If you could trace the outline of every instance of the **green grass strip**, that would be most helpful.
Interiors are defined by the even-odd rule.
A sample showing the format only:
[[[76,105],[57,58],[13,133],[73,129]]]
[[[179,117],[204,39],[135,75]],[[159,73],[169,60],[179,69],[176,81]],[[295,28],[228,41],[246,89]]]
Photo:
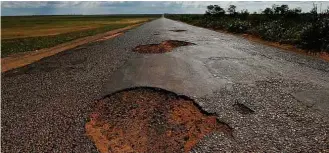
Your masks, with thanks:
[[[22,52],[38,50],[43,48],[47,48],[55,46],[59,44],[74,40],[80,38],[94,35],[121,28],[131,25],[132,24],[120,24],[116,25],[110,25],[99,28],[80,31],[73,32],[50,36],[30,37],[24,38],[20,38],[4,40],[1,41],[1,57],[5,57],[11,54]]]

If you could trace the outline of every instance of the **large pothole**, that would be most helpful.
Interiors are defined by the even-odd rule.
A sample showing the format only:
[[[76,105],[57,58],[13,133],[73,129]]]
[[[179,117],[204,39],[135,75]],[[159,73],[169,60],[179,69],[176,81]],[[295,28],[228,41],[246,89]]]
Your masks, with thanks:
[[[114,152],[189,152],[196,143],[206,135],[215,131],[231,135],[232,129],[225,123],[217,121],[216,116],[207,113],[203,111],[190,99],[184,96],[179,96],[174,93],[164,90],[156,88],[140,87],[125,90],[114,93],[96,102],[94,110],[90,116],[90,120],[85,126],[87,134],[95,144],[99,151],[103,153]]]
[[[161,53],[170,52],[175,48],[182,46],[195,45],[192,43],[183,41],[173,40],[169,40],[165,41],[160,43],[161,44],[156,44],[142,45],[138,46],[133,49],[134,52],[150,54],[151,53]]]

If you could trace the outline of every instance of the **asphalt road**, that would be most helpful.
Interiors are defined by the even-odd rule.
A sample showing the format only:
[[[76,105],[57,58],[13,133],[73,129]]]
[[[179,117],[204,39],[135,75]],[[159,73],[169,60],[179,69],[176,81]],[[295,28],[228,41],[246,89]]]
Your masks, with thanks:
[[[250,151],[255,152],[317,152],[329,149],[329,63],[321,60],[250,42],[242,38],[235,36],[188,25],[183,23],[162,18],[145,24],[113,39],[98,42],[85,45],[60,53],[19,69],[9,71],[2,74],[1,115],[1,152],[93,152],[97,150],[92,142],[86,137],[84,128],[88,114],[95,100],[115,91],[132,87],[141,86],[158,87],[191,97],[206,111],[216,113],[219,120],[228,124],[233,128],[233,137],[227,137],[221,133],[213,133],[202,140],[193,148],[192,152]],[[195,45],[176,48],[172,52],[161,54],[140,54],[130,51],[137,45],[159,43],[166,40],[178,40],[191,42]],[[183,32],[174,32],[169,30],[188,30]]]

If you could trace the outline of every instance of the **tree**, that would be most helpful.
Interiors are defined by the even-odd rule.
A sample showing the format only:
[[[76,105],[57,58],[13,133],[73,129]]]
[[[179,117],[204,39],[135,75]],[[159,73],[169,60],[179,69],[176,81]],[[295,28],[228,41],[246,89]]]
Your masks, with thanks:
[[[225,10],[219,6],[217,5],[211,5],[207,6],[207,9],[206,14],[208,15],[221,16],[225,14]]]
[[[272,8],[274,10],[274,14],[286,14],[287,13],[289,9],[288,5],[283,5],[279,6],[277,5],[273,5]]]
[[[248,10],[249,9],[244,9],[240,11],[240,14],[248,14],[249,15],[250,14]]]
[[[300,8],[296,8],[288,10],[286,14],[285,13],[285,18],[294,19],[298,19],[299,18],[302,11],[302,9]]]
[[[272,9],[270,8],[266,8],[262,13],[266,15],[272,15],[274,13]]]
[[[280,8],[280,14],[286,14],[287,13],[289,9],[288,5],[282,5],[278,8]]]
[[[313,7],[310,11],[311,14],[316,15],[317,15],[317,5],[315,4],[313,4]]]
[[[240,19],[245,20],[248,18],[249,14],[248,10],[246,9],[244,9],[239,12],[241,13],[237,13],[240,18]]]
[[[329,5],[326,10],[324,11],[324,15],[325,14],[329,15]]]
[[[228,9],[229,14],[233,15],[236,14],[236,6],[234,5],[230,5]]]
[[[293,12],[296,14],[301,14],[302,10],[299,6],[298,8],[293,9]]]
[[[280,12],[279,6],[275,4],[274,5],[273,3],[272,8],[274,14],[279,14]]]

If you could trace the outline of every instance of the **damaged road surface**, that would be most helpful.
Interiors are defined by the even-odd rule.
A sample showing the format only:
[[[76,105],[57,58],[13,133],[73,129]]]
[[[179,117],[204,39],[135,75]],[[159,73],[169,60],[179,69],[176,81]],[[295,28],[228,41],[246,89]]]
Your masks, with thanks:
[[[231,136],[231,128],[227,125],[217,121],[216,116],[202,111],[198,107],[192,100],[184,96],[179,96],[174,93],[160,89],[145,87],[141,87],[118,92],[110,95],[96,102],[96,106],[90,117],[92,119],[86,125],[86,130],[87,134],[95,143],[99,151],[103,153],[112,152],[189,152],[196,143],[205,136],[213,132],[221,132]]]
[[[175,48],[182,46],[195,45],[192,43],[181,41],[173,40],[169,40],[167,41],[161,42],[160,44],[156,44],[144,45],[138,46],[133,49],[134,52],[136,52],[144,54],[157,53],[161,53],[170,52]]]
[[[21,68],[2,73],[2,101],[1,105],[2,135],[2,152],[205,152],[328,152],[329,137],[329,64],[324,61],[251,42],[239,37],[189,25],[164,18],[160,18],[124,33],[112,39],[95,42],[62,52]]]

